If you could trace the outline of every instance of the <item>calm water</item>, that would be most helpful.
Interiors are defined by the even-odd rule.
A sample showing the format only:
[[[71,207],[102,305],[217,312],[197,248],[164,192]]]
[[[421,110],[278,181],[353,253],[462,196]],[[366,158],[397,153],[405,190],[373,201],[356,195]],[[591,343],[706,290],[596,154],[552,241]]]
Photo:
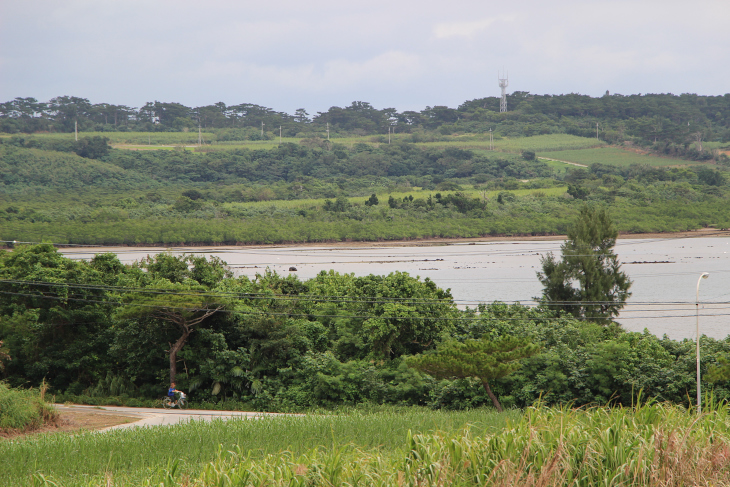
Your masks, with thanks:
[[[504,301],[534,304],[533,298],[542,292],[535,272],[540,269],[540,256],[549,251],[559,255],[561,242],[503,241],[493,242],[461,243],[426,247],[324,247],[193,248],[175,249],[175,254],[188,253],[215,255],[228,263],[237,275],[253,276],[268,268],[287,275],[290,267],[297,267],[296,274],[302,279],[312,278],[321,271],[330,269],[355,275],[386,274],[397,270],[432,279],[441,288],[450,288],[459,306],[474,306],[480,302]],[[646,239],[618,240],[615,250],[633,282],[632,295],[618,319],[627,330],[638,331],[646,329],[659,336],[666,334],[672,339],[695,338],[696,312],[695,301],[697,281],[702,272],[709,272],[711,276],[700,284],[700,333],[717,338],[723,338],[730,334],[730,238],[707,238]],[[120,247],[107,250],[117,253],[123,262],[131,262],[161,250]],[[87,259],[94,255],[93,249],[75,250],[64,249],[63,253],[69,257]]]

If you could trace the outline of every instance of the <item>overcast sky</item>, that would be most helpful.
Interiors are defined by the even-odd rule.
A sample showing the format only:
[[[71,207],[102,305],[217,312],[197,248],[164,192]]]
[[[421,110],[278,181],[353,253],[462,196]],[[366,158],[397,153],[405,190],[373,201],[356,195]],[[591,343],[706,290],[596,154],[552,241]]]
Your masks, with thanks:
[[[556,0],[552,1],[390,0],[296,0],[251,1],[247,0],[0,0],[0,102],[23,96],[46,101],[58,95],[73,95],[101,102],[139,106],[155,100],[198,106],[222,101],[227,104],[254,103],[291,113],[303,106],[310,114],[357,100],[371,102],[376,108],[422,109],[430,105],[457,106],[465,100],[500,94],[496,75],[503,67],[509,72],[509,90],[540,94],[580,93],[598,96],[604,93],[694,93],[719,96],[730,91],[730,0],[654,1]]]

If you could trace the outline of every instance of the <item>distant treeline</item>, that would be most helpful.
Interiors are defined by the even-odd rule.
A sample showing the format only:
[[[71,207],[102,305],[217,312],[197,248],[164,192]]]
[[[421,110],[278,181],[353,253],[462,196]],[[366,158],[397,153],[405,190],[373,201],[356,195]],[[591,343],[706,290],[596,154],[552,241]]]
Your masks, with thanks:
[[[18,136],[0,142],[0,191],[19,186],[39,185],[61,189],[93,185],[117,185],[148,186],[158,183],[164,184],[272,182],[283,181],[294,182],[305,178],[416,177],[422,185],[437,184],[448,178],[474,177],[482,183],[495,178],[510,178],[529,179],[550,177],[554,173],[544,162],[527,160],[517,155],[498,153],[488,156],[477,155],[473,151],[456,148],[424,148],[406,143],[376,146],[359,142],[351,148],[337,144],[327,144],[323,147],[286,143],[269,150],[239,149],[202,153],[180,150],[135,151],[109,150],[101,137],[81,138],[78,142]]]
[[[537,95],[519,91],[507,96],[509,112],[499,113],[499,97],[487,97],[466,101],[456,108],[441,106],[428,106],[420,111],[399,111],[393,108],[376,109],[368,102],[356,101],[345,107],[334,106],[325,111],[310,115],[303,107],[290,114],[251,103],[228,105],[222,102],[206,106],[190,107],[174,102],[148,102],[139,108],[107,103],[92,104],[87,98],[60,96],[43,103],[33,98],[19,98],[0,104],[0,131],[8,133],[59,132],[74,132],[76,123],[80,131],[185,131],[202,129],[217,131],[218,140],[253,140],[268,139],[280,133],[288,137],[324,134],[327,129],[331,136],[387,134],[391,129],[398,133],[412,133],[422,131],[436,131],[442,134],[488,132],[491,128],[497,135],[514,136],[560,133],[597,137],[612,142],[632,140],[645,144],[663,142],[681,146],[692,142],[709,141],[730,142],[730,94],[714,96],[659,94],[631,95],[607,94],[599,98],[576,94],[556,95]]]

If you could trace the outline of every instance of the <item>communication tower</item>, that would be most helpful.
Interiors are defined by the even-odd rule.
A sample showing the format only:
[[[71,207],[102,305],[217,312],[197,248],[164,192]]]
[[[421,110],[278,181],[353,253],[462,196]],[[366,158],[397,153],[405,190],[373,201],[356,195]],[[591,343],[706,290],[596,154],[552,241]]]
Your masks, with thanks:
[[[498,75],[499,85],[501,90],[500,112],[506,112],[507,110],[506,89],[508,85],[508,74],[503,78],[499,77],[499,72]]]

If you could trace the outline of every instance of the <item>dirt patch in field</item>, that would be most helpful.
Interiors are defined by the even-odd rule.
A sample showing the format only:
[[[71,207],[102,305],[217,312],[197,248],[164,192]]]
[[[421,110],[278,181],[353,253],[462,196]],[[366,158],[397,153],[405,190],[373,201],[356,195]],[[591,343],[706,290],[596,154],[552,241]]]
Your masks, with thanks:
[[[57,425],[49,425],[30,431],[24,431],[12,430],[0,431],[0,441],[3,439],[13,439],[43,433],[76,432],[98,430],[117,425],[138,421],[141,418],[116,414],[112,414],[102,410],[97,411],[63,411],[59,413],[59,417],[57,421]]]

